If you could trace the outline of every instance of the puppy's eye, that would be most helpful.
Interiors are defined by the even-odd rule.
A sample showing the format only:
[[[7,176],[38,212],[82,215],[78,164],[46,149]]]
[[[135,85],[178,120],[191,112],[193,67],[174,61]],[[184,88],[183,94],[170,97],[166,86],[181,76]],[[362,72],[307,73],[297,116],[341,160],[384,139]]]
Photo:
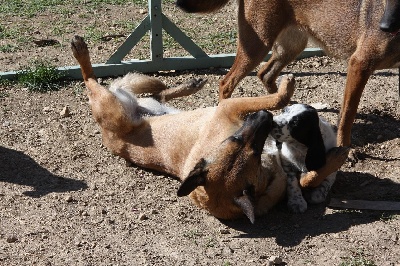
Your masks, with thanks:
[[[289,107],[287,106],[283,108],[282,112],[285,113],[289,111]]]

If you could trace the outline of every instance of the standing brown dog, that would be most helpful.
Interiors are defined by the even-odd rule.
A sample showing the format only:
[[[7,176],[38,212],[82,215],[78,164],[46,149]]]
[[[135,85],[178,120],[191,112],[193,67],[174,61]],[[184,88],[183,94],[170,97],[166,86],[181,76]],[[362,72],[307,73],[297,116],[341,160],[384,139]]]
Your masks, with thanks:
[[[400,35],[395,36],[382,32],[379,28],[379,23],[385,8],[383,0],[350,0],[342,1],[320,0],[238,0],[238,23],[239,29],[237,54],[233,65],[229,72],[220,83],[219,98],[224,99],[230,97],[236,85],[265,58],[268,52],[272,49],[272,57],[258,72],[258,76],[271,94],[277,91],[275,81],[282,69],[293,60],[306,46],[309,38],[317,41],[328,54],[339,58],[348,59],[347,79],[342,106],[339,118],[337,142],[338,146],[349,146],[351,142],[351,130],[363,90],[371,74],[375,70],[395,67],[400,61]],[[177,5],[187,12],[209,12],[214,11],[226,4],[230,0],[177,0]],[[398,8],[396,0],[387,0]]]
[[[212,107],[182,112],[167,107],[154,99],[167,100],[192,93],[201,88],[204,82],[194,81],[185,83],[178,87],[169,89],[157,79],[137,74],[129,74],[123,78],[115,81],[108,89],[97,83],[92,67],[87,46],[81,37],[75,36],[71,43],[73,54],[80,64],[85,84],[88,90],[89,102],[95,119],[101,128],[103,143],[114,153],[137,165],[172,175],[183,181],[178,191],[178,197],[190,194],[193,201],[216,217],[224,219],[231,219],[245,215],[253,222],[254,216],[263,214],[281,199],[285,195],[286,179],[282,169],[272,158],[263,158],[263,145],[273,125],[272,115],[265,110],[280,109],[288,103],[295,87],[293,77],[284,77],[277,93],[262,97],[222,100],[217,107]],[[155,98],[137,98],[136,93],[153,93]]]

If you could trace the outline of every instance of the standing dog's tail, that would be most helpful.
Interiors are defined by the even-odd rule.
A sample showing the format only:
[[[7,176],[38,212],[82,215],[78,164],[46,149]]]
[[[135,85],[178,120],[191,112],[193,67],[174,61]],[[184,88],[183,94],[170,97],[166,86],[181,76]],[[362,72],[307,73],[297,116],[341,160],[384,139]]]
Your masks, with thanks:
[[[176,3],[177,6],[186,12],[191,13],[209,13],[217,10],[221,8],[226,5],[229,1],[230,0],[202,0],[204,1],[196,0],[177,0]]]

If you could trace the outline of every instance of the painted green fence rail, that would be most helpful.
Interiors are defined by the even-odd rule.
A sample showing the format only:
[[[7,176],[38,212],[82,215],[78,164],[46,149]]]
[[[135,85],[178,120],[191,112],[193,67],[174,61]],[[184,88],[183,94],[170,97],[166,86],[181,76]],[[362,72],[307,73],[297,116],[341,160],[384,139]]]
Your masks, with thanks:
[[[117,49],[105,63],[97,64],[93,65],[94,70],[96,77],[118,76],[123,75],[129,72],[136,71],[145,73],[161,71],[178,70],[201,69],[214,67],[228,68],[232,66],[235,58],[235,54],[226,54],[208,55],[184,33],[169,19],[162,13],[161,0],[148,0],[148,7],[149,13],[127,38],[123,44]],[[121,61],[141,39],[147,32],[150,32],[150,58],[146,60],[137,60]],[[184,57],[172,57],[164,58],[163,53],[163,44],[162,31],[163,29],[192,56]],[[80,66],[65,66],[57,68],[65,76],[75,79],[82,79]],[[320,56],[324,54],[322,50],[317,48],[308,48],[300,54],[298,59],[315,56]],[[0,78],[10,79],[14,79],[17,73],[14,71],[0,73]],[[268,60],[270,54],[264,59]]]

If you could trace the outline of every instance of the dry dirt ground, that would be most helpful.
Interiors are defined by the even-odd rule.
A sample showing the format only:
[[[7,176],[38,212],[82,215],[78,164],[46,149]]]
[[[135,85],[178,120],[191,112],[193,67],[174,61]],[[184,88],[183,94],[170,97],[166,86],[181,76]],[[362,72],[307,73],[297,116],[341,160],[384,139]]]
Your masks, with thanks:
[[[268,265],[271,256],[278,256],[282,261],[281,265],[383,265],[400,265],[400,212],[361,210],[335,210],[328,207],[329,202],[310,207],[304,214],[291,214],[283,203],[251,225],[248,220],[220,221],[194,206],[189,199],[175,196],[179,182],[162,174],[134,167],[127,167],[122,159],[111,155],[102,145],[99,129],[92,119],[83,86],[80,81],[70,81],[59,91],[40,94],[30,92],[18,85],[0,87],[0,265]],[[338,173],[338,179],[332,190],[331,197],[346,199],[400,201],[400,123],[398,77],[398,70],[384,70],[372,76],[363,95],[353,130],[353,154]],[[20,50],[0,53],[1,71],[15,70],[32,58],[49,58],[59,66],[74,65],[68,43],[73,34],[88,35],[83,25],[97,22],[98,27],[112,27],[106,23],[122,16],[141,17],[140,6],[128,4],[122,6],[101,6],[87,17],[78,14],[89,11],[77,7],[69,16],[72,22],[63,36],[53,35],[43,26],[45,15],[32,18],[6,16],[1,23],[37,29],[20,34],[34,34],[59,40],[60,45],[40,48],[29,42],[23,43]],[[296,75],[297,87],[293,101],[305,103],[320,103],[327,106],[320,113],[334,124],[341,104],[346,74],[345,63],[324,57],[296,61],[283,71]],[[227,69],[213,69],[151,74],[171,85],[193,77],[207,78],[209,83],[203,90],[192,96],[170,103],[182,109],[192,109],[216,104],[218,83]],[[253,72],[235,91],[234,97],[263,95],[265,92]],[[122,39],[106,42],[88,42],[95,62],[102,62]],[[235,18],[232,6],[225,9],[226,19],[220,20],[216,14],[206,18],[233,31]],[[166,5],[166,15],[181,21],[190,20],[201,24],[205,17],[186,16],[170,4]],[[59,113],[67,105],[72,113],[64,118]],[[51,24],[55,17],[47,17]]]

